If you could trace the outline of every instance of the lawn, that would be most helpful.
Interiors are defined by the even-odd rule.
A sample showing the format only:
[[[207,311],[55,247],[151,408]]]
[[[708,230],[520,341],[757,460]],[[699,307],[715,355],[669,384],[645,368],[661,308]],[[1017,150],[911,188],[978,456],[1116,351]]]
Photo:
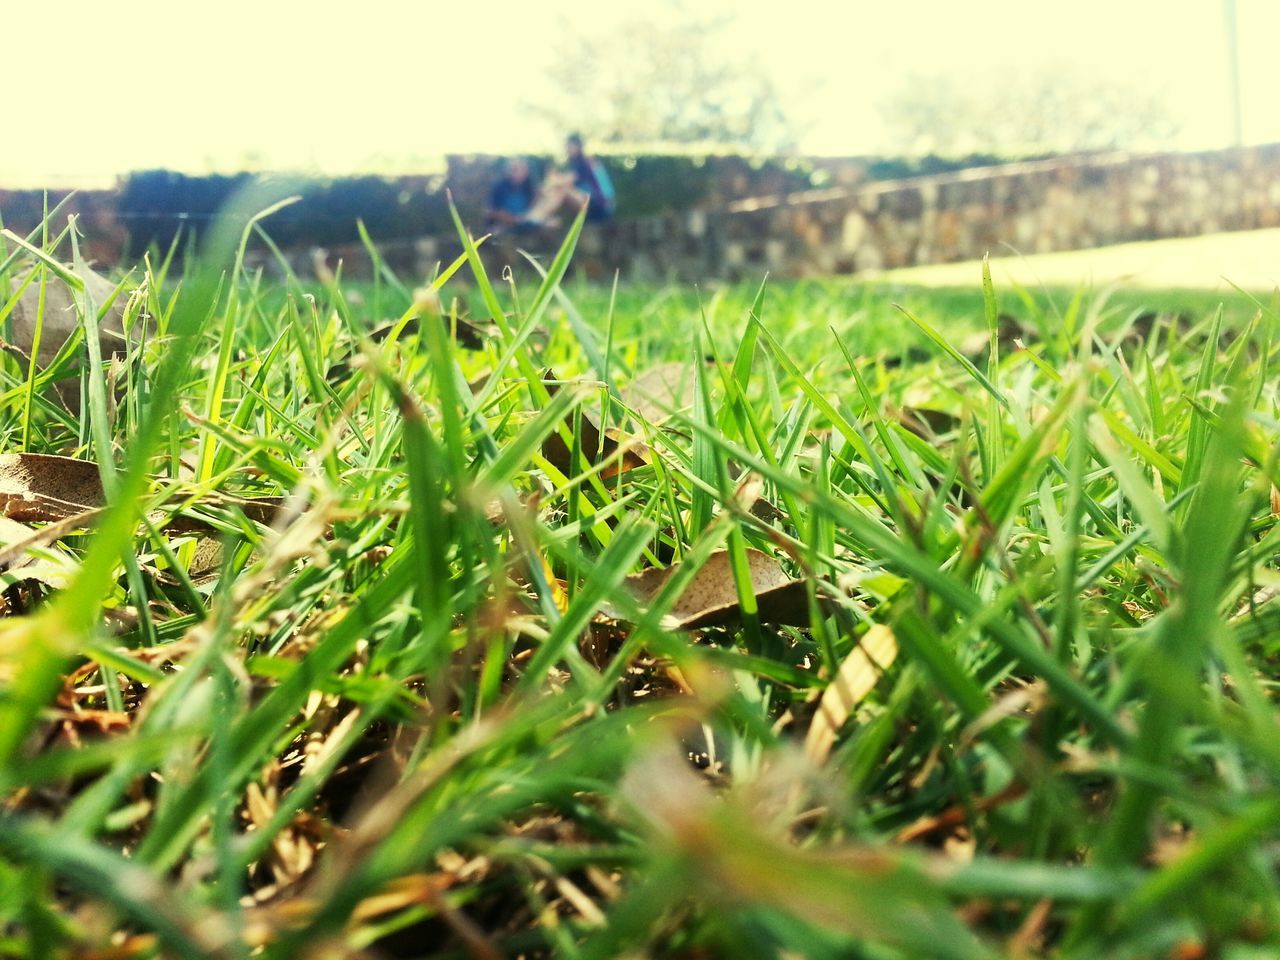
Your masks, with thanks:
[[[1280,618],[1276,305],[1239,294],[1121,290],[1099,295],[970,286],[943,290],[831,280],[697,289],[559,284],[572,251],[501,282],[473,255],[429,278],[380,273],[377,283],[269,281],[240,267],[241,238],[271,224],[230,213],[199,259],[149,258],[126,281],[129,357],[82,364],[68,410],[50,384],[77,361],[72,349],[43,371],[7,358],[0,395],[4,616],[0,621],[0,956],[359,957],[1264,958],[1280,945],[1280,732],[1273,703]],[[36,234],[5,265],[13,277],[78,288],[82,274],[69,238]],[[89,345],[102,303],[76,294]]]

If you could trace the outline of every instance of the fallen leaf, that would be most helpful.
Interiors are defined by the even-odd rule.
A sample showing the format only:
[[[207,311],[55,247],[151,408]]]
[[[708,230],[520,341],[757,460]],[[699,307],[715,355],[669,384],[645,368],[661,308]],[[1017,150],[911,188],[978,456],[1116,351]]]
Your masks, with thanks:
[[[453,876],[442,871],[430,874],[418,873],[393,879],[357,903],[351,913],[352,924],[366,923],[380,917],[427,903],[436,904],[442,894],[456,882]],[[276,942],[283,930],[298,926],[310,920],[321,904],[311,896],[291,896],[276,903],[246,909],[242,934],[246,943],[256,948]]]
[[[465,350],[480,351],[500,333],[495,323],[479,324],[460,317],[455,322],[450,315],[437,314],[438,319],[444,323],[447,332],[455,334],[457,346]],[[327,370],[325,376],[327,383],[336,384],[350,377],[353,371],[353,360],[342,360],[331,365]],[[374,343],[383,343],[400,325],[399,321],[393,321],[377,328],[369,333],[369,340]],[[416,316],[406,321],[398,336],[413,335],[420,329],[421,318]]]
[[[904,428],[922,439],[931,442],[937,438],[953,431],[960,425],[960,419],[946,412],[917,406],[905,406],[895,413],[894,417]]]
[[[741,621],[742,613],[734,580],[729,552],[721,550],[712,554],[693,577],[662,622],[667,629],[695,629],[733,624]],[[746,551],[750,579],[757,602],[759,620],[764,622],[806,626],[810,621],[805,581],[789,577],[775,558],[750,548]],[[651,601],[681,566],[677,564],[670,567],[650,570],[629,576],[624,583],[641,602]]]
[[[497,337],[499,333],[497,326],[492,322],[481,325],[460,317],[456,321],[456,342],[461,347],[472,351],[483,350],[487,343]],[[370,339],[376,343],[386,340],[398,324],[398,320],[370,332]],[[418,332],[421,322],[420,317],[413,317],[406,322],[402,333],[411,335]],[[439,318],[450,333],[454,330],[455,321],[450,315],[438,314]]]
[[[588,410],[580,408],[580,415],[570,414],[565,422],[571,433],[576,424],[579,428],[581,452],[588,464],[593,465],[612,458],[622,449],[621,457],[601,474],[605,476],[615,476],[647,465],[649,455],[647,446],[637,438],[628,437],[613,429],[601,433],[598,421]],[[566,477],[577,476],[577,465],[574,461],[573,452],[557,432],[553,431],[543,442],[542,455]],[[552,371],[548,370],[543,372],[543,381],[552,395],[559,389],[560,384]]]
[[[49,522],[71,518],[101,508],[105,502],[99,468],[96,462],[47,454],[18,453],[0,455],[0,515],[28,522]],[[196,502],[207,507],[237,507],[252,521],[270,525],[275,519],[285,499],[277,496],[247,498],[215,493],[200,497]],[[176,532],[197,532],[212,530],[209,524],[197,518],[186,516],[176,516],[166,522],[165,527]]]
[[[62,589],[69,583],[75,572],[75,567],[71,565],[52,561],[38,561],[17,566],[8,571],[0,572],[0,591],[17,585],[38,582],[51,589]]]
[[[29,562],[23,559],[30,551],[92,524],[103,510],[104,497],[98,465],[91,461],[46,454],[21,453],[0,455],[0,518],[9,525],[0,527],[0,569]],[[197,557],[189,573],[202,573],[215,568],[221,558],[221,541],[212,525],[196,516],[161,514],[153,518],[167,533],[197,536]],[[194,502],[204,508],[237,508],[251,521],[270,526],[274,523],[285,500],[281,497],[244,498],[222,494],[207,494]],[[24,523],[44,523],[49,525],[36,531]],[[55,581],[30,576],[54,586]]]
[[[102,506],[104,500],[98,464],[90,461],[45,454],[18,453],[0,455],[0,513],[12,519],[46,522],[65,519]]]
[[[844,660],[823,694],[806,736],[805,753],[809,760],[816,765],[822,764],[830,753],[839,732],[855,708],[877,684],[881,675],[896,659],[898,649],[893,632],[883,624],[874,624]]]
[[[1001,313],[998,318],[997,330],[996,334],[999,352],[1003,355],[1019,350],[1023,343],[1034,338],[1034,331],[1027,328],[1016,318],[1008,314]],[[960,352],[976,365],[981,367],[988,359],[990,347],[990,332],[980,331],[966,337],[959,346]]]
[[[200,497],[192,504],[207,508],[237,508],[247,519],[265,526],[272,526],[278,518],[286,500],[280,496],[240,497],[226,494],[212,493]],[[214,531],[214,527],[200,518],[186,515],[176,515],[165,521],[163,529],[168,532],[181,533],[202,533]]]
[[[943,830],[949,830],[967,822],[971,818],[974,811],[983,812],[998,808],[1019,799],[1025,795],[1027,788],[1021,781],[1012,781],[997,793],[976,799],[971,802],[949,806],[940,813],[923,817],[899,831],[894,839],[896,843],[908,843]]]
[[[6,551],[12,546],[23,543],[32,536],[33,530],[26,525],[6,517],[0,514],[0,554]],[[4,560],[0,558],[0,569],[5,566]]]
[[[47,366],[81,323],[71,289],[50,271],[46,284],[40,343],[36,358],[41,366]],[[41,317],[39,306],[39,278],[27,285],[10,316],[13,346],[29,356],[33,345],[37,319]],[[128,294],[121,291],[99,325],[103,357],[126,350],[123,321]],[[118,285],[85,266],[77,274],[84,283],[98,309],[114,294]],[[15,276],[10,285],[16,289],[20,281]]]
[[[666,419],[672,412],[687,409],[693,405],[696,382],[695,372],[689,363],[669,362],[652,367],[625,386],[620,389],[622,400],[638,417],[647,422],[656,423]]]
[[[732,461],[728,461],[726,465],[729,477],[736,482],[741,480],[738,493],[743,495],[739,502],[753,515],[766,523],[771,523],[785,519],[784,513],[772,502],[763,495],[764,484],[759,477],[754,475],[744,480],[744,470]]]

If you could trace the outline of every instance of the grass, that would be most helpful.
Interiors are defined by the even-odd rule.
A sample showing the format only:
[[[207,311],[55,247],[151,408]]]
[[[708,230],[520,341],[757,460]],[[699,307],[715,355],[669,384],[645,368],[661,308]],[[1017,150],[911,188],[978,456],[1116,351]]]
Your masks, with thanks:
[[[56,460],[0,490],[23,550],[6,550],[0,644],[0,956],[854,957],[1262,957],[1280,944],[1280,742],[1273,699],[1278,646],[1276,306],[1246,297],[1120,291],[1104,297],[990,288],[937,291],[828,281],[693,290],[560,284],[573,248],[510,284],[489,276],[477,251],[431,281],[381,272],[376,283],[273,281],[242,268],[243,239],[271,225],[248,200],[194,261],[153,254],[128,279],[131,357],[81,365],[81,410],[63,409],[42,372],[8,359],[0,386],[2,449],[97,461],[78,497],[40,498],[77,468]],[[0,271],[77,285],[74,237],[43,233]],[[81,291],[78,307],[90,330],[100,307]]]

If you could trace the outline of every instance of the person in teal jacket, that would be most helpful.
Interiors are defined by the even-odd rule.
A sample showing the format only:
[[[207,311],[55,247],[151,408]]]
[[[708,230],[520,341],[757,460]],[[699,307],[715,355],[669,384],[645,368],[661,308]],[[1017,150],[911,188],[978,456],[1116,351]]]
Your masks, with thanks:
[[[587,220],[597,222],[609,219],[614,215],[616,208],[616,196],[613,185],[606,169],[600,161],[585,154],[582,136],[573,132],[566,140],[567,166],[574,178],[573,187],[588,198]]]

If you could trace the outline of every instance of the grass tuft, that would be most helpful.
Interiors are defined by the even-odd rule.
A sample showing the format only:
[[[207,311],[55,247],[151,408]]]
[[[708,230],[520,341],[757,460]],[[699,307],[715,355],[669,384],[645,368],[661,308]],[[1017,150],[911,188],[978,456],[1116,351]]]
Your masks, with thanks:
[[[692,291],[573,278],[580,216],[548,263],[532,257],[505,288],[491,282],[487,247],[456,221],[466,254],[431,277],[398,277],[377,256],[373,283],[245,267],[246,243],[268,241],[277,198],[255,197],[229,211],[198,257],[155,251],[119,286],[131,339],[123,357],[103,357],[75,229],[6,236],[0,322],[28,290],[40,315],[54,284],[70,290],[82,331],[43,369],[29,354],[0,360],[0,431],[6,439],[0,639],[0,955],[7,956],[345,956],[712,956],[908,958],[1263,956],[1280,944],[1280,751],[1274,700],[1280,629],[1280,400],[1273,377],[1275,310],[1242,294],[1219,304],[1205,294],[1014,292],[1003,314],[988,270],[963,292],[815,280]],[[67,459],[95,462],[100,490],[67,485]],[[79,361],[83,410],[54,387]]]

